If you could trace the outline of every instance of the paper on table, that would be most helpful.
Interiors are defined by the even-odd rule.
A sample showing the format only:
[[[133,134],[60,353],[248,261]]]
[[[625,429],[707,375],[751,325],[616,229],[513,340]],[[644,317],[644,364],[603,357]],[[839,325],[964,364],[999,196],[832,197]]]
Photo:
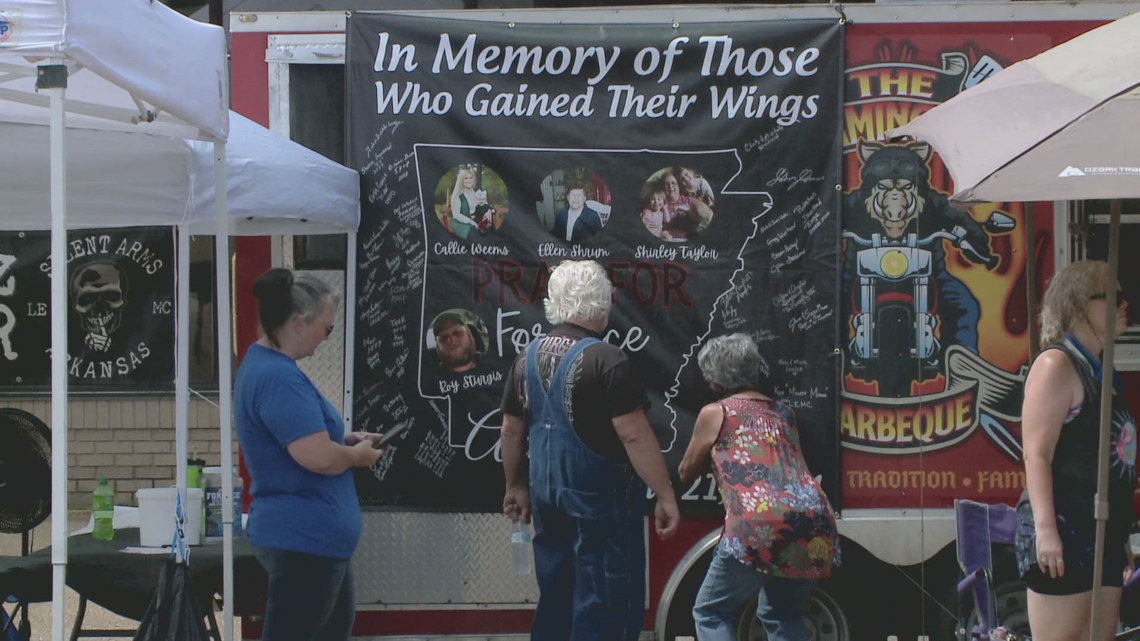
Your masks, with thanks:
[[[139,528],[139,523],[138,508],[131,506],[123,506],[118,505],[114,506],[113,525],[114,529]],[[73,535],[84,534],[93,532],[93,515],[91,515],[86,525],[70,533]]]
[[[172,550],[168,547],[155,547],[133,546],[128,546],[119,551],[134,554],[170,554]]]

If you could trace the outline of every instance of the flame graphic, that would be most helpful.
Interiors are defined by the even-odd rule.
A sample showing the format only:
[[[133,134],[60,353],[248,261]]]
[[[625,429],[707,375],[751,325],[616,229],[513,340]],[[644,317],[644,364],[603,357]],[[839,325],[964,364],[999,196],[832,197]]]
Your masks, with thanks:
[[[976,221],[983,222],[996,210],[1013,217],[1017,224],[1011,233],[991,237],[991,247],[1000,258],[1000,264],[991,272],[983,266],[969,263],[950,247],[948,254],[947,270],[963,282],[978,299],[981,309],[978,325],[979,353],[986,361],[1013,373],[1028,360],[1028,330],[1029,322],[1025,292],[1025,280],[1026,260],[1029,253],[1025,233],[1025,207],[1023,203],[987,203],[971,207],[970,214]]]

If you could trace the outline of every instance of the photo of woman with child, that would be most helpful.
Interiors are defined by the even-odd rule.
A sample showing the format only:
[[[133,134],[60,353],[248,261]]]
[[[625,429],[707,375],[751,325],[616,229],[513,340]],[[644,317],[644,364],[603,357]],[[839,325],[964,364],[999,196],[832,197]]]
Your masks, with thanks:
[[[712,205],[715,201],[715,194],[710,184],[695,170],[689,167],[676,166],[664,168],[654,173],[646,182],[642,190],[642,202],[641,221],[648,231],[659,239],[671,242],[684,242],[696,237],[706,229],[711,222],[713,215]]]
[[[477,164],[456,166],[441,178],[435,190],[435,208],[437,218],[451,234],[465,240],[469,238],[474,230],[481,234],[487,234],[501,227],[505,220],[508,199],[506,189],[502,180],[494,171]]]

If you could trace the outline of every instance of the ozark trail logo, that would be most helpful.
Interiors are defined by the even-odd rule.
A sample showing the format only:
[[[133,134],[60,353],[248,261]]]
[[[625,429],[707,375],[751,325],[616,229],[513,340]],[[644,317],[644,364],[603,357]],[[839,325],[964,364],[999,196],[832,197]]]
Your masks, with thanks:
[[[1069,166],[1059,174],[1059,177],[1090,176],[1133,176],[1140,175],[1140,167],[1136,166],[1088,166],[1081,168]]]

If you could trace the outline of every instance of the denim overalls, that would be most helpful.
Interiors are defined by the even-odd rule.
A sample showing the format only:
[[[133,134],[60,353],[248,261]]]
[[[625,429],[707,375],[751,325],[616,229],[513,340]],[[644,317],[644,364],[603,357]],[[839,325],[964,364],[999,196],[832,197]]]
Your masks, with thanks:
[[[533,543],[540,598],[532,627],[531,641],[636,641],[644,615],[645,587],[645,487],[629,465],[613,462],[593,451],[579,439],[565,410],[565,376],[584,349],[600,341],[589,336],[574,343],[564,355],[548,389],[544,391],[537,363],[537,339],[529,345],[526,358],[526,393],[529,421],[530,493],[535,532]]]

